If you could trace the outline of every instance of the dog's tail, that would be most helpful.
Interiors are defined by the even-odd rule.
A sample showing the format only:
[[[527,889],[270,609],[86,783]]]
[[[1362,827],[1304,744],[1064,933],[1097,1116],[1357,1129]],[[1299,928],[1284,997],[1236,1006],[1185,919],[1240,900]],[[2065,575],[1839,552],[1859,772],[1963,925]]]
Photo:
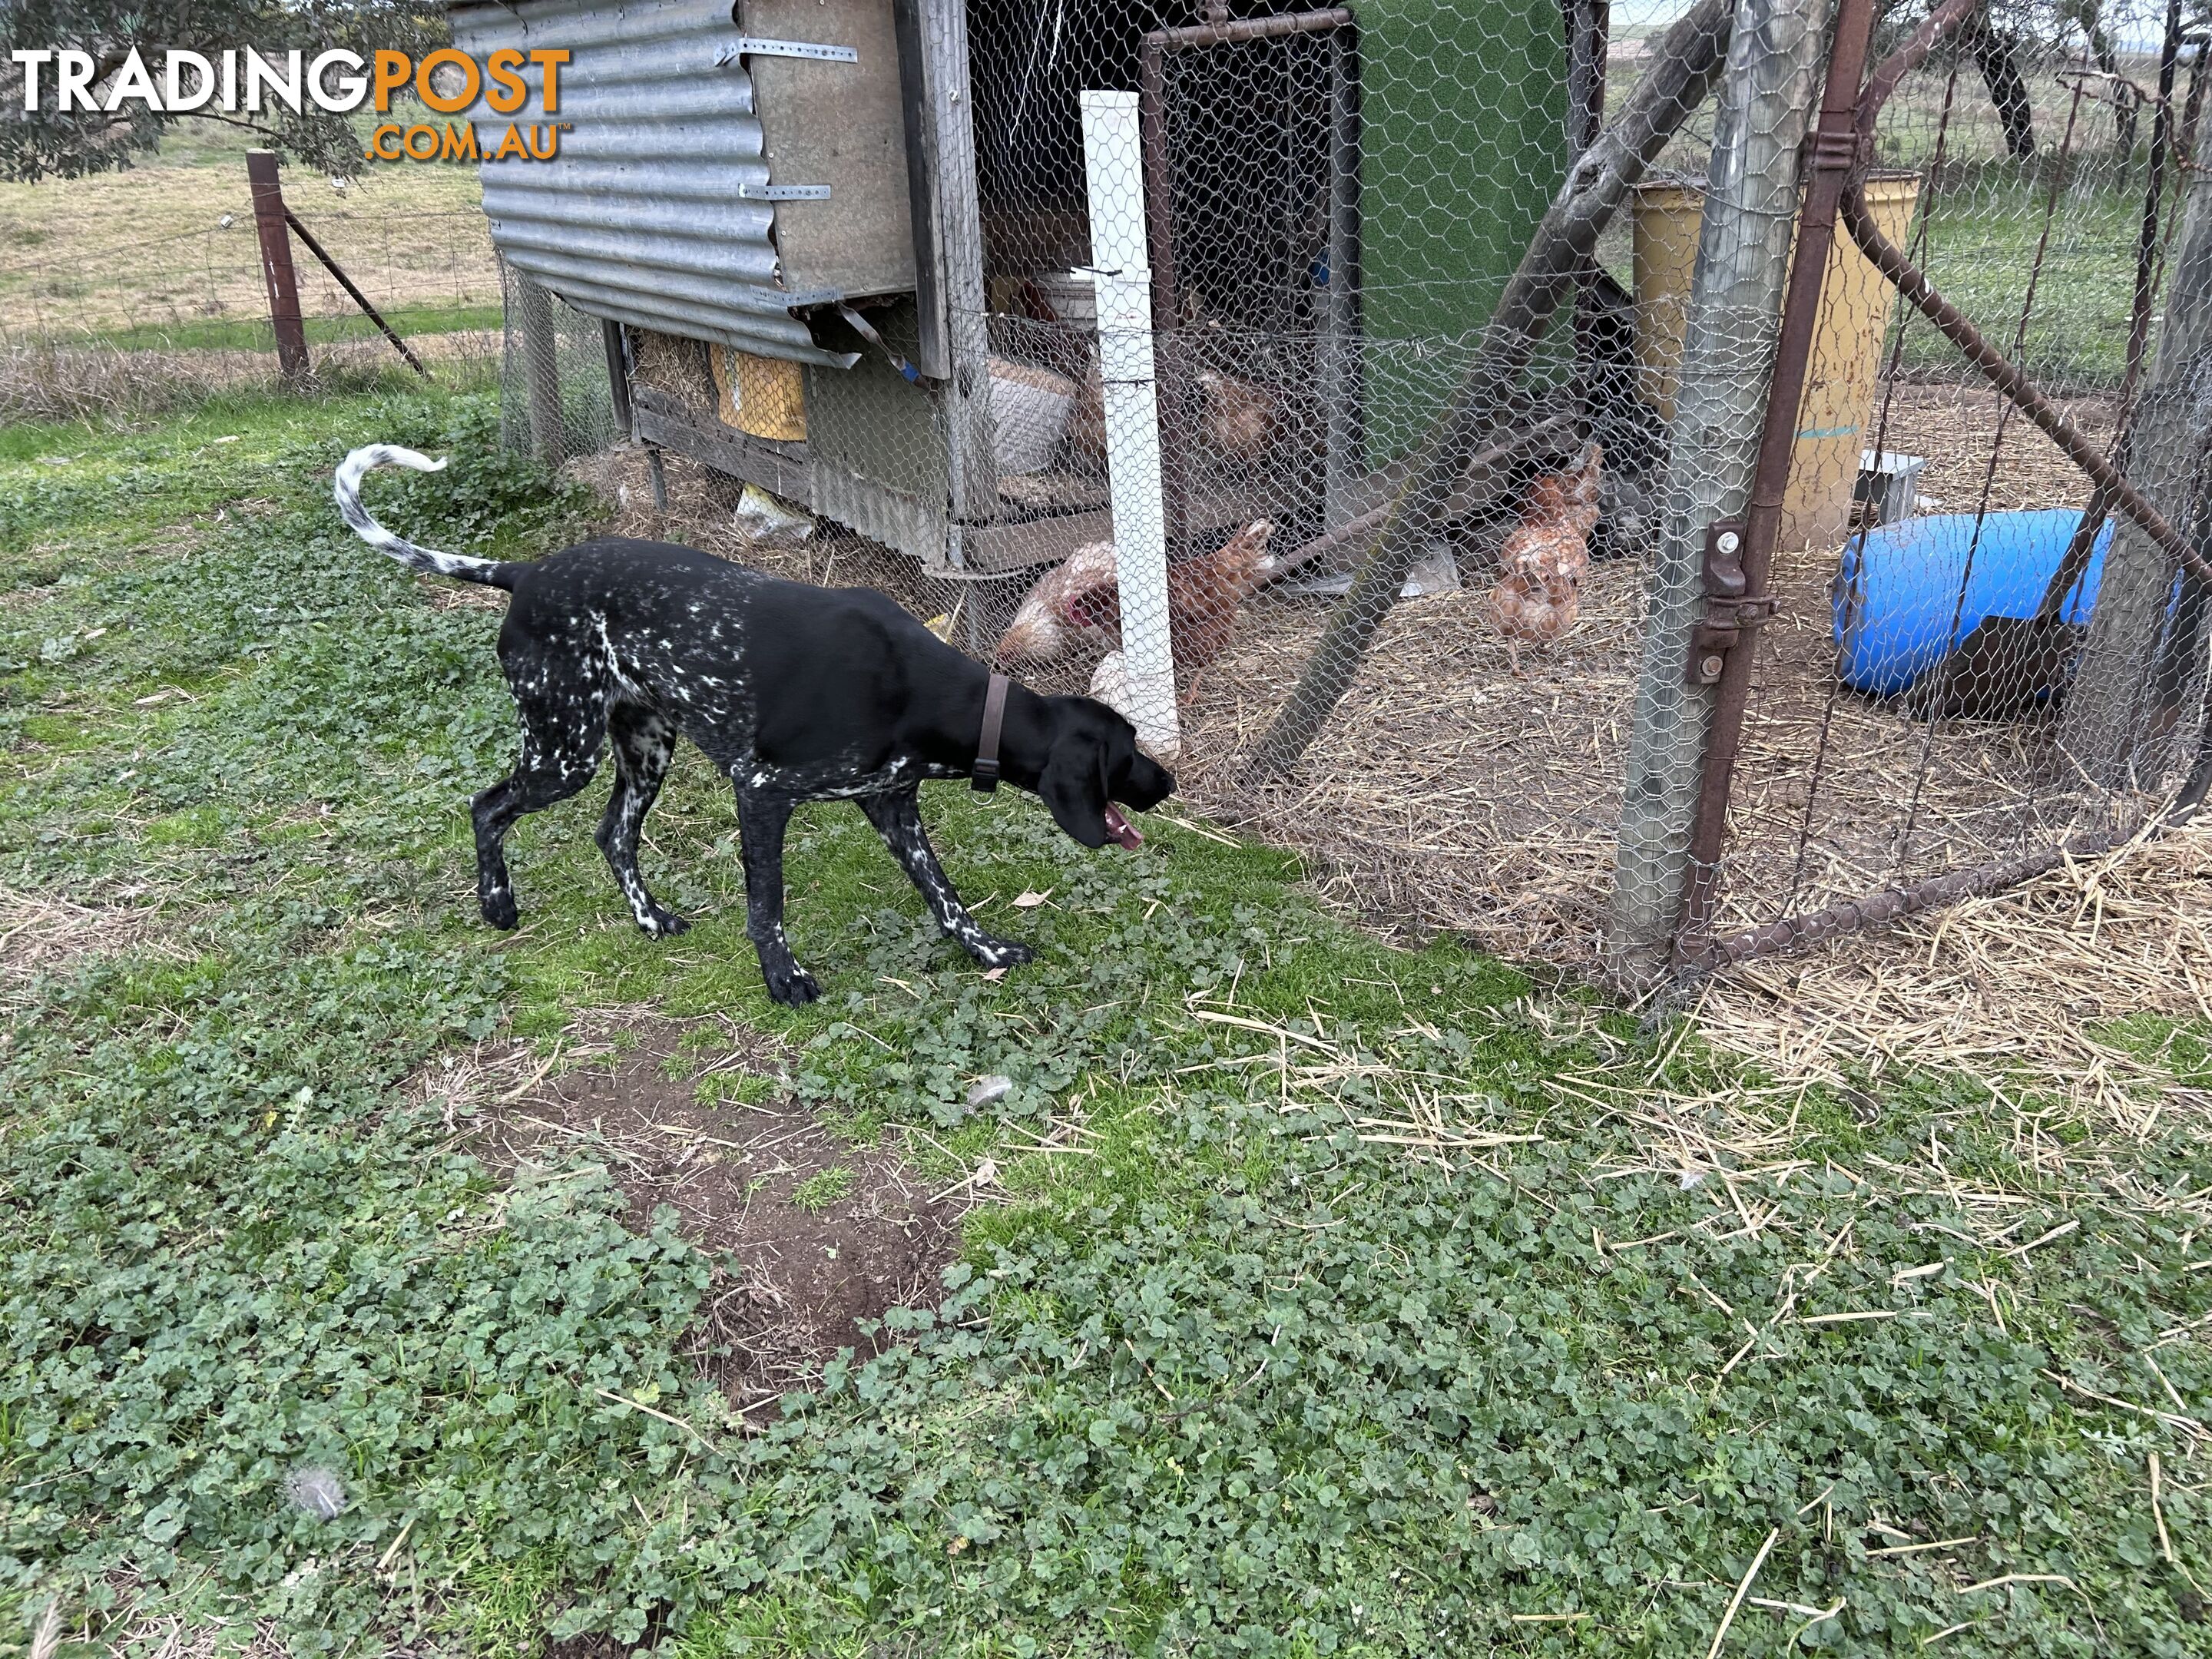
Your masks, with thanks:
[[[334,498],[346,523],[370,545],[413,570],[513,590],[515,568],[508,563],[419,547],[386,529],[362,506],[359,495],[362,480],[368,471],[389,465],[423,472],[443,470],[446,460],[433,460],[415,451],[394,446],[377,445],[353,450],[335,472]]]

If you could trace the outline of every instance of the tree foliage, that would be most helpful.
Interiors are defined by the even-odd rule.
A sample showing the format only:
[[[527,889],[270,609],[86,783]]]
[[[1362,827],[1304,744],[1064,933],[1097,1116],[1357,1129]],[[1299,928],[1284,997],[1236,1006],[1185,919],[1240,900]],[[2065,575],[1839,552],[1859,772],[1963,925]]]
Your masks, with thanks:
[[[442,15],[428,0],[8,0],[0,9],[0,178],[18,181],[85,175],[128,167],[137,156],[157,149],[165,133],[179,120],[213,120],[249,129],[296,164],[347,177],[359,169],[362,151],[349,117],[325,112],[307,98],[297,113],[274,100],[259,112],[204,110],[175,115],[130,101],[113,111],[58,111],[50,65],[42,72],[37,109],[24,110],[24,70],[12,60],[15,50],[79,50],[93,56],[96,101],[102,101],[135,48],[157,77],[167,51],[190,50],[218,62],[223,51],[251,48],[277,58],[296,47],[310,60],[321,51],[395,49],[418,56],[450,39]]]

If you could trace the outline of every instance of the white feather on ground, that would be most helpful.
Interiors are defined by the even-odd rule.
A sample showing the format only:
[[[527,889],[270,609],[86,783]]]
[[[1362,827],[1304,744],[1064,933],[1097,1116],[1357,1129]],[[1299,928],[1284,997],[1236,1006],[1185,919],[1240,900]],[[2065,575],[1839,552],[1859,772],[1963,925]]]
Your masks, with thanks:
[[[346,1506],[343,1487],[337,1475],[329,1469],[313,1466],[303,1466],[292,1471],[285,1480],[285,1497],[293,1506],[320,1520],[334,1519]]]

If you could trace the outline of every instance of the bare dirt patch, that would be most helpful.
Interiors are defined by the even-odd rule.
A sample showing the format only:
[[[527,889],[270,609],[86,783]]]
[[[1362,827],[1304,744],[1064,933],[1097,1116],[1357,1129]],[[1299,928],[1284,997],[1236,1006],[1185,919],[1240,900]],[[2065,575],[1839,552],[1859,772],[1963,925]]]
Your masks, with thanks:
[[[769,1042],[732,1027],[706,1046],[683,1046],[687,1027],[646,1016],[571,1034],[550,1064],[517,1044],[491,1045],[423,1080],[428,1095],[478,1102],[477,1153],[520,1182],[579,1158],[602,1162],[629,1201],[630,1224],[643,1230],[663,1205],[674,1209],[682,1235],[718,1258],[718,1274],[697,1334],[699,1360],[741,1405],[809,1384],[821,1365],[843,1347],[870,1354],[884,1345],[883,1332],[867,1328],[893,1308],[932,1305],[941,1295],[940,1274],[957,1254],[964,1188],[939,1194],[890,1150],[853,1146],[790,1097]]]

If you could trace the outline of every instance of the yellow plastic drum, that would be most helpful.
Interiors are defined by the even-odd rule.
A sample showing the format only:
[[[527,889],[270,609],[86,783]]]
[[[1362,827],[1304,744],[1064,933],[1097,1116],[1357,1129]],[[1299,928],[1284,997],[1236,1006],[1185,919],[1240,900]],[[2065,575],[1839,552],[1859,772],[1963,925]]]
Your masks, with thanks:
[[[755,437],[780,441],[804,441],[806,436],[803,368],[795,362],[763,356],[720,345],[710,347],[710,358],[718,395],[718,413],[722,422]]]
[[[1781,534],[1783,547],[1839,544],[1847,532],[1862,452],[1872,447],[1870,421],[1893,293],[1838,223],[1832,246],[1784,501]],[[1639,392],[1671,420],[1699,234],[1703,191],[1678,183],[1655,183],[1638,187],[1633,208],[1633,262]],[[1920,187],[1917,174],[1891,173],[1870,177],[1865,191],[1877,223],[1889,240],[1904,246]]]

